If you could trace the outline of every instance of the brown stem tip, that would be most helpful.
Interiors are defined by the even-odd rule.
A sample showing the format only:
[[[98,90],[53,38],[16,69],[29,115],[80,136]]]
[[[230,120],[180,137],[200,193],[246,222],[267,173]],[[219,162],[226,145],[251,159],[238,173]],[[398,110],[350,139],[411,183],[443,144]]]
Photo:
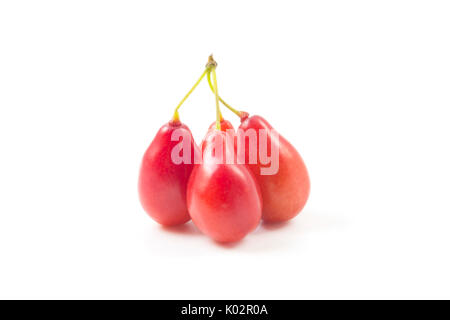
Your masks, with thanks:
[[[208,58],[208,63],[207,61],[206,68],[208,68],[217,67],[217,63],[214,59],[212,53]]]

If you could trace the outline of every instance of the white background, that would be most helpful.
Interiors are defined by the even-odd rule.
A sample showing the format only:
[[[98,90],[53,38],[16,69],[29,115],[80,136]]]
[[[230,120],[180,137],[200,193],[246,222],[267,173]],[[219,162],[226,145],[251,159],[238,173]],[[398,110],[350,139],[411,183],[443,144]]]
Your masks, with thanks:
[[[449,1],[87,1],[1,1],[0,13],[0,298],[337,298],[450,298],[450,111],[450,6]],[[137,198],[137,178],[141,157],[159,128],[171,118],[174,107],[198,78],[210,53],[218,60],[218,79],[220,95],[235,107],[263,116],[300,151],[309,169],[312,183],[311,197],[302,213],[288,224],[274,226],[263,225],[238,245],[220,246],[198,232],[192,224],[168,230],[157,225],[143,211]],[[214,98],[204,82],[179,111],[199,143],[215,116]],[[238,126],[235,116],[223,108],[224,115]]]

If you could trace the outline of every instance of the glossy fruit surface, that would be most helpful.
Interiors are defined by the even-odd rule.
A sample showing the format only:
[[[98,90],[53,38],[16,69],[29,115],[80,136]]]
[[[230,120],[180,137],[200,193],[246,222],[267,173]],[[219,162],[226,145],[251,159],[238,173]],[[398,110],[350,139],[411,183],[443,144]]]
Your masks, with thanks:
[[[233,126],[230,121],[222,119],[220,123],[221,125],[221,131],[228,133],[226,134],[231,134],[233,139],[233,143],[235,143],[235,131]],[[200,148],[202,151],[203,153],[205,146],[205,141],[206,137],[210,132],[215,130],[216,124],[216,122],[213,122],[209,127],[207,133],[207,134],[201,143]]]
[[[258,158],[258,164],[248,164],[248,166],[253,173],[260,186],[263,200],[263,208],[262,219],[269,222],[279,222],[288,220],[296,216],[304,207],[308,198],[310,190],[310,182],[308,173],[305,165],[301,157],[295,148],[282,136],[278,134],[279,160],[279,168],[277,173],[273,175],[261,175],[260,168],[268,165],[262,165]],[[247,118],[244,118],[239,128],[245,131],[251,128],[256,130],[263,129],[268,131],[274,128],[265,120],[259,116],[255,115]],[[267,141],[269,151],[270,149],[270,143],[275,142],[274,136],[269,135]],[[246,143],[246,153],[248,156],[248,143]],[[259,145],[259,136],[258,138],[258,147]]]
[[[252,174],[245,165],[221,163],[219,154],[213,147],[215,139],[221,140],[224,147],[224,153],[228,152],[225,147],[226,133],[214,129],[208,133],[205,139],[205,148],[203,154],[203,162],[195,167],[189,180],[187,195],[188,208],[193,221],[200,230],[215,240],[221,242],[232,242],[237,241],[256,228],[261,218],[262,201],[259,188]]]
[[[196,145],[188,127],[179,121],[171,121],[161,127],[143,157],[140,172],[138,185],[140,200],[145,211],[155,220],[162,225],[169,226],[181,224],[191,220],[187,209],[186,194],[188,180],[194,165],[193,159],[195,153],[201,153]],[[180,134],[184,137],[190,137],[191,159],[191,164],[184,163],[176,164],[172,161],[171,154],[172,150],[181,140],[172,141],[171,137],[174,130],[180,130]]]
[[[230,121],[222,119],[220,123],[221,127],[221,131],[226,132],[228,131],[226,130],[233,130],[234,132],[234,128]],[[208,131],[212,131],[210,130],[215,129],[216,123],[217,122],[214,122],[209,126]]]

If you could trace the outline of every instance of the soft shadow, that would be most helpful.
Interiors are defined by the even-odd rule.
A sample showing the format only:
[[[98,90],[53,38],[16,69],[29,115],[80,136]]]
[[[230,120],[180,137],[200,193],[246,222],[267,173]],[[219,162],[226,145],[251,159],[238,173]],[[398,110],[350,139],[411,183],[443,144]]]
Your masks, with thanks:
[[[225,242],[220,242],[212,240],[212,241],[214,244],[215,245],[225,249],[233,249],[242,246],[245,241],[245,239],[241,239],[243,240],[233,242],[223,243]]]
[[[283,222],[275,222],[277,223],[263,221],[258,229],[255,233],[262,233],[275,231],[282,230],[288,230],[294,228],[298,233],[312,232],[327,231],[333,229],[337,229],[343,227],[347,224],[345,219],[342,218],[342,215],[337,214],[333,214],[318,212],[305,212],[290,220]]]
[[[248,240],[243,248],[245,251],[254,252],[260,251],[265,252],[274,251],[278,252],[290,250],[293,246],[301,247],[305,238],[306,234],[325,232],[332,232],[346,227],[348,223],[343,215],[336,213],[334,214],[330,213],[313,211],[305,211],[293,219],[285,222],[274,223],[262,222],[256,230],[245,239]]]
[[[285,228],[291,224],[291,221],[277,222],[264,222],[266,221],[262,222],[261,227],[260,229],[265,230],[271,231],[272,230],[276,230],[280,229]]]
[[[326,212],[306,211],[293,219],[285,222],[273,223],[263,222],[252,232],[243,239],[239,241],[230,243],[223,243],[215,241],[204,235],[200,232],[192,221],[179,226],[168,227],[160,226],[158,229],[165,233],[175,235],[177,239],[190,238],[208,244],[222,250],[231,251],[237,250],[247,252],[262,252],[277,251],[275,252],[287,251],[294,246],[301,246],[305,235],[313,233],[330,232],[348,227],[348,222],[342,214]],[[192,252],[198,253],[198,243],[195,242],[194,250],[188,250],[192,255]]]
[[[176,234],[189,235],[200,235],[201,233],[195,226],[192,222],[188,222],[184,224],[176,226],[160,226],[160,227],[163,231]]]

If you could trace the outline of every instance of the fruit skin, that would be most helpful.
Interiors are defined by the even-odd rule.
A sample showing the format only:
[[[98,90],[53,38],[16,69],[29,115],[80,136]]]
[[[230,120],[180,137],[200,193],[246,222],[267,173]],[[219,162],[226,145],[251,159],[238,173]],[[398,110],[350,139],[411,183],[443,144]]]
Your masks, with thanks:
[[[159,223],[165,226],[171,226],[185,223],[191,219],[187,210],[186,193],[188,180],[194,166],[194,153],[201,153],[196,145],[188,127],[179,121],[171,121],[161,127],[145,153],[143,157],[139,177],[138,188],[141,204],[149,216]],[[172,162],[171,153],[174,146],[178,144],[181,140],[175,141],[171,141],[171,134],[177,129],[182,131],[184,138],[184,134],[191,136],[191,164],[176,164]]]
[[[218,163],[217,156],[212,147],[213,139],[221,139],[225,149],[226,133],[214,129],[208,133],[205,139],[205,149],[203,153],[203,162],[195,167],[189,180],[187,192],[187,201],[190,214],[195,225],[204,233],[219,242],[234,242],[242,239],[247,234],[255,229],[259,223],[261,218],[262,202],[260,190],[253,176],[246,166],[241,164],[228,164]]]
[[[260,172],[261,165],[258,158],[258,164],[247,164],[248,168],[252,171],[259,184],[261,190],[263,201],[263,205],[262,220],[269,222],[282,222],[293,218],[302,210],[306,203],[310,192],[310,181],[307,169],[301,157],[295,148],[283,137],[279,134],[279,171],[274,175],[261,175]],[[272,126],[262,117],[255,115],[250,117],[244,118],[239,128],[245,130],[252,128],[256,130],[261,129],[272,130]],[[271,136],[268,136],[268,150],[270,150]],[[248,145],[246,142],[246,155],[248,155]],[[258,147],[259,145],[259,136],[258,138]]]
[[[236,141],[235,130],[233,126],[230,121],[222,119],[220,123],[221,125],[221,131],[225,132],[228,134],[232,134],[232,135],[234,146]],[[209,127],[207,133],[208,136],[208,133],[215,130],[216,128],[216,122],[214,121]],[[200,144],[200,148],[202,151],[203,152],[205,147],[205,143],[206,135],[205,137]]]
[[[223,119],[222,119],[220,123],[221,127],[221,131],[226,132],[228,130],[233,130],[234,132],[234,128],[230,121]],[[208,132],[214,129],[215,129],[216,123],[217,122],[212,122],[208,129]]]

